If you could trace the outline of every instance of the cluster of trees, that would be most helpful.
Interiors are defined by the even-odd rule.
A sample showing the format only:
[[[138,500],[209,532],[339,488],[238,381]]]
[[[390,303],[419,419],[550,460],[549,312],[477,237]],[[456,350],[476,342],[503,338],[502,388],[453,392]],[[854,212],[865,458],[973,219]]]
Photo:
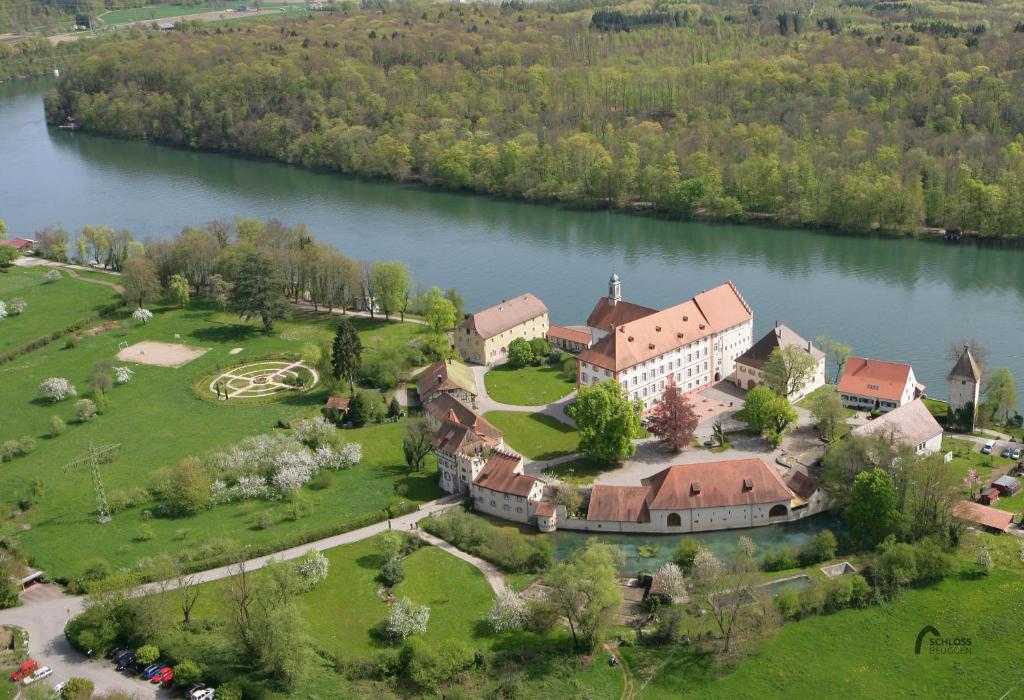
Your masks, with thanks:
[[[449,510],[440,516],[424,519],[421,524],[424,530],[447,541],[457,547],[493,563],[510,572],[540,572],[550,567],[554,561],[554,551],[552,543],[545,538],[526,536],[514,530],[499,528],[480,518],[459,510]]]
[[[516,338],[509,343],[508,350],[508,364],[513,368],[520,368],[530,365],[540,365],[543,361],[548,361],[553,364],[557,364],[561,358],[561,353],[557,351],[553,353],[550,343],[544,338],[536,338],[529,340],[522,338]]]
[[[610,379],[599,383],[581,387],[574,402],[567,407],[566,412],[577,423],[580,451],[592,459],[607,463],[617,462],[635,453],[634,439],[640,436],[641,430],[642,403],[638,400],[630,400],[625,390],[616,380]]]
[[[760,218],[855,231],[916,232],[933,225],[1015,237],[1024,231],[1024,141],[1024,110],[1015,97],[1024,77],[1017,57],[1024,44],[1009,8],[978,4],[956,6],[964,27],[986,23],[990,30],[955,39],[903,24],[897,7],[874,14],[851,2],[823,23],[802,21],[799,12],[775,16],[756,7],[743,14],[714,6],[686,7],[684,15],[598,13],[598,26],[630,27],[630,32],[606,32],[543,5],[515,10],[491,6],[419,8],[400,6],[262,25],[203,28],[99,45],[70,67],[47,102],[48,119],[57,123],[72,115],[87,132],[152,139],[194,148],[250,154],[356,174],[585,206],[654,209],[667,215],[738,218],[749,212]],[[946,17],[944,9],[915,4],[918,19]]]

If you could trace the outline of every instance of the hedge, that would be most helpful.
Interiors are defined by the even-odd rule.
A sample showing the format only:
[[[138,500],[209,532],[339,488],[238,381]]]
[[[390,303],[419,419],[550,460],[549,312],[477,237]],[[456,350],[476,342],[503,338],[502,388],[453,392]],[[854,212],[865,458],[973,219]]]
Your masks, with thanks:
[[[87,325],[107,316],[121,308],[125,303],[121,301],[104,306],[96,312],[46,336],[39,337],[22,345],[0,354],[0,366],[32,351],[39,349],[60,338],[80,330]]]

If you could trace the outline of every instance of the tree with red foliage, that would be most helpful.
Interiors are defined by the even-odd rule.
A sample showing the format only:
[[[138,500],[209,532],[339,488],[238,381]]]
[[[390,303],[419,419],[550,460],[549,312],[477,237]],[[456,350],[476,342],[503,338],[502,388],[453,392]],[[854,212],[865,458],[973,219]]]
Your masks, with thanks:
[[[674,378],[670,377],[668,385],[665,389],[660,402],[649,417],[649,422],[647,428],[650,433],[660,438],[662,443],[676,451],[680,451],[692,441],[699,419],[693,405],[675,384]]]

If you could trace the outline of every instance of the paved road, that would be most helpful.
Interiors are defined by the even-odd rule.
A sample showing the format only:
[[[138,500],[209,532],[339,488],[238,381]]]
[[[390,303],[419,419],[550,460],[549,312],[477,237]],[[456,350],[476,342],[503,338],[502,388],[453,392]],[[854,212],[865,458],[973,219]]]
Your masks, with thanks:
[[[576,394],[575,390],[555,402],[544,405],[516,405],[499,402],[489,396],[484,377],[491,368],[484,366],[474,365],[470,367],[474,373],[477,389],[477,410],[480,414],[495,411],[504,411],[528,413],[540,413],[551,417],[575,429],[575,422],[565,413],[565,407],[575,400]]]
[[[0,611],[0,623],[24,627],[29,633],[29,652],[40,664],[50,666],[54,671],[51,681],[56,683],[74,676],[86,677],[94,680],[97,692],[120,691],[129,693],[141,698],[171,697],[171,691],[159,689],[145,682],[117,673],[108,661],[88,659],[75,651],[66,640],[63,630],[66,622],[83,610],[83,598],[66,595],[52,586],[31,589],[23,595],[23,606]],[[462,502],[462,496],[455,495],[435,500],[422,505],[416,512],[349,532],[246,561],[245,566],[250,571],[262,568],[272,559],[279,561],[295,559],[313,550],[321,551],[366,539],[389,529],[410,530],[418,520]],[[234,574],[234,567],[224,566],[198,573],[192,577],[195,582],[209,582],[226,578]],[[157,584],[149,584],[134,591],[136,595],[157,591]],[[460,557],[480,568],[475,557],[465,556]],[[493,587],[495,583],[486,570],[482,569]],[[172,590],[176,584],[172,584],[164,590]],[[453,551],[449,544],[445,551]]]

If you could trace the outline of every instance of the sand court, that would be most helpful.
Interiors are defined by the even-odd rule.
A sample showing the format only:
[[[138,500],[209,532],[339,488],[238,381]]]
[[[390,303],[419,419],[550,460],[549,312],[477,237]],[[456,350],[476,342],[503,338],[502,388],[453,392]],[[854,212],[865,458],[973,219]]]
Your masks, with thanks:
[[[209,348],[197,348],[178,343],[169,343],[146,340],[120,350],[116,357],[123,361],[156,366],[177,368],[185,365],[209,351]]]

